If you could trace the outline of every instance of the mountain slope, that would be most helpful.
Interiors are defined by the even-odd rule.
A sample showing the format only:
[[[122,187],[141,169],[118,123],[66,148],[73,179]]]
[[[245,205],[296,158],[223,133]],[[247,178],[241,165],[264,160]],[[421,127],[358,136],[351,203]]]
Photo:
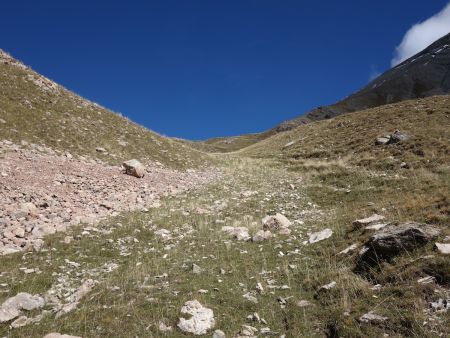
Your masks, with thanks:
[[[143,161],[149,160],[158,161],[165,165],[175,168],[187,168],[207,163],[207,156],[178,141],[164,137],[136,124],[125,118],[79,96],[35,72],[0,49],[0,139],[6,139],[18,143],[22,141],[49,146],[54,149],[63,152],[69,152],[73,155],[81,155],[101,159],[107,162],[116,164],[128,159],[135,157]],[[96,151],[97,148],[104,148],[105,151]]]
[[[345,162],[354,165],[380,169],[398,169],[403,161],[410,167],[432,167],[445,166],[448,162],[450,152],[449,133],[450,103],[450,96],[446,95],[406,101],[369,109],[353,114],[345,114],[328,120],[316,121],[276,135],[242,150],[242,154],[258,157],[274,157],[294,163],[301,163],[313,160],[327,162]],[[398,130],[408,135],[408,140],[394,144],[382,145],[375,144],[376,139],[385,135],[391,134]]]
[[[220,138],[210,139],[202,142],[211,146],[213,150],[222,152],[235,151],[251,145],[278,133],[290,130],[300,125],[320,120],[328,119],[346,113],[360,111],[365,109],[416,98],[421,98],[436,95],[444,95],[450,93],[450,33],[429,46],[421,52],[386,72],[371,82],[367,86],[344,99],[332,105],[319,107],[297,118],[284,122],[272,129],[261,133],[237,136],[232,138]]]
[[[450,93],[450,33],[432,44],[421,52],[412,57],[386,72],[371,82],[364,88],[333,105],[316,108],[304,116],[285,122],[275,128],[276,131],[283,131],[291,129],[298,125],[310,122],[329,118],[349,112],[353,112],[383,105],[402,101],[410,99],[419,98]]]

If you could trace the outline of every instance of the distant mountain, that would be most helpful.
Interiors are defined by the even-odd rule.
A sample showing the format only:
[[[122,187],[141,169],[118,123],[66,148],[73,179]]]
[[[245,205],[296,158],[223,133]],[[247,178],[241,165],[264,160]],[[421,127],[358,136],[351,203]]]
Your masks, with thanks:
[[[334,104],[316,108],[305,115],[282,123],[273,129],[277,132],[289,130],[301,124],[309,123],[309,122],[331,118],[346,113],[358,111],[383,105],[411,99],[420,98],[436,95],[442,95],[450,93],[450,33],[436,41],[424,50],[391,69],[386,72],[371,82],[364,88],[342,100]]]

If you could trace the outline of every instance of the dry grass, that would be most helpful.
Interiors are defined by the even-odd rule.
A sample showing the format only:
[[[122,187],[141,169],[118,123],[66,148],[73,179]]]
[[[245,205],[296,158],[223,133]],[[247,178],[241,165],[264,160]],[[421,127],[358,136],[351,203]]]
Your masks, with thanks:
[[[258,157],[274,157],[288,161],[303,161],[307,159],[326,161],[344,160],[350,164],[381,170],[398,169],[401,162],[405,162],[414,167],[424,167],[435,168],[448,165],[450,150],[449,132],[450,118],[450,96],[437,96],[424,99],[407,101],[340,116],[333,119],[316,122],[301,126],[291,131],[279,134],[242,150],[241,154]],[[375,146],[375,138],[392,133],[396,130],[400,130],[409,134],[411,138],[407,141],[386,146]],[[289,146],[285,146],[290,142],[294,143]]]
[[[164,137],[98,105],[84,99],[60,86],[55,85],[57,89],[38,86],[34,79],[43,79],[40,75],[29,69],[20,68],[13,65],[0,62],[0,117],[5,123],[0,122],[0,139],[7,139],[18,143],[22,141],[49,146],[51,148],[76,155],[88,156],[116,164],[131,158],[137,158],[142,161],[149,160],[158,161],[170,167],[182,169],[209,164],[208,156],[176,140]],[[109,154],[96,152],[97,147],[105,148]]]

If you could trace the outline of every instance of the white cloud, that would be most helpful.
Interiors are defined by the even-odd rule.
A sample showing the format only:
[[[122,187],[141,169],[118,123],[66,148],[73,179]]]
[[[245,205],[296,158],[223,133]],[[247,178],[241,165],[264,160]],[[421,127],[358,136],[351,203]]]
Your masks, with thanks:
[[[396,47],[394,57],[391,61],[391,65],[394,66],[400,63],[424,49],[436,40],[450,32],[450,3],[448,3],[445,8],[435,15],[424,21],[414,25],[406,32],[400,45]]]

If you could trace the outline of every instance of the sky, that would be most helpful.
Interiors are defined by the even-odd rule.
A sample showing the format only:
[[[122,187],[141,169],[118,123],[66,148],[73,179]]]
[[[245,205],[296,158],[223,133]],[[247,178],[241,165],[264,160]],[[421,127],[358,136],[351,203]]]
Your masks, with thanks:
[[[0,14],[0,47],[42,74],[84,97],[122,114],[150,129],[165,135],[197,140],[218,136],[230,136],[267,130],[281,122],[305,113],[317,106],[331,104],[358,90],[378,75],[421,49],[450,30],[450,7],[445,8],[450,1],[397,0],[359,1],[224,0],[96,1],[46,1],[16,0],[2,3]]]

